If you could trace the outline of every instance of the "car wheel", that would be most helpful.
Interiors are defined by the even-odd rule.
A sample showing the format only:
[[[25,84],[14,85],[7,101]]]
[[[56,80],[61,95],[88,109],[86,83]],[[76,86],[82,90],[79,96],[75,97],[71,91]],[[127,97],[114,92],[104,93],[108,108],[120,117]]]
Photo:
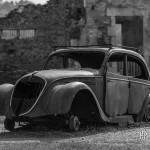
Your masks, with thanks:
[[[149,103],[146,107],[144,115],[144,121],[149,122],[150,120],[150,105]]]
[[[75,131],[79,131],[80,127],[80,122],[78,117],[73,115],[72,115],[69,120],[69,126],[70,130]]]
[[[4,121],[4,126],[6,130],[13,131],[15,126],[15,121],[13,119],[9,119],[7,117]]]

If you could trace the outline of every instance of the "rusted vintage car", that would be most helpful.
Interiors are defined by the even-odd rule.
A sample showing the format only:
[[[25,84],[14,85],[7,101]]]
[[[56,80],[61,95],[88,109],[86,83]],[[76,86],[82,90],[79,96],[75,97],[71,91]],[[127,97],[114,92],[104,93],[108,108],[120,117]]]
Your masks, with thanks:
[[[6,118],[4,122],[5,128],[9,130],[13,130],[16,122],[27,122],[31,123],[40,120],[45,120],[51,123],[57,119],[58,123],[63,121],[72,130],[77,131],[82,123],[93,122],[97,122],[101,123],[105,122],[112,123],[126,123],[139,122],[144,120],[149,122],[150,116],[150,81],[149,70],[143,57],[139,54],[126,48],[112,47],[104,48],[93,46],[89,47],[75,47],[61,48],[50,54],[43,69],[40,71],[36,71],[28,74],[20,78],[15,85],[10,100],[9,108],[7,109]]]

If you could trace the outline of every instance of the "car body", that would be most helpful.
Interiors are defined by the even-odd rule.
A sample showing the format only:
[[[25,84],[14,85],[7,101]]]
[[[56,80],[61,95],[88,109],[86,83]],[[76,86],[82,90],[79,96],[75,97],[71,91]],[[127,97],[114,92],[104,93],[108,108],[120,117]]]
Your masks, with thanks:
[[[70,47],[57,50],[50,54],[43,69],[39,71],[32,72],[20,78],[15,85],[10,100],[9,110],[6,115],[5,128],[11,130],[14,128],[14,122],[19,121],[26,121],[31,122],[42,118],[44,120],[56,120],[61,121],[61,118],[73,130],[77,131],[79,129],[80,123],[87,122],[96,122],[103,123],[101,122],[116,123],[126,123],[138,121],[142,121],[145,117],[148,121],[150,117],[149,113],[150,93],[150,78],[149,70],[143,57],[138,53],[126,48],[112,47],[103,47],[92,46],[88,47]]]

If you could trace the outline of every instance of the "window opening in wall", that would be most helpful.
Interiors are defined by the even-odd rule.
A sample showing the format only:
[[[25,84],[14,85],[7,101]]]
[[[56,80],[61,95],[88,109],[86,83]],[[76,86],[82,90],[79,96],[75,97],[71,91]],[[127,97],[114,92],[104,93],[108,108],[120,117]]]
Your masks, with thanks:
[[[1,39],[7,39],[5,40],[13,39],[17,37],[17,30],[13,30],[7,29],[9,30],[5,29],[7,30],[2,30],[1,33]]]
[[[28,39],[36,37],[35,36],[35,31],[36,33],[35,29],[2,29],[0,35],[1,39],[9,40],[17,38],[20,39]]]
[[[28,30],[28,29],[24,30],[20,30],[19,39],[23,39],[32,38],[35,36],[35,30],[31,29]]]
[[[141,49],[143,49],[143,16],[116,16],[116,24],[121,24],[122,28],[122,43],[124,46],[135,47]]]

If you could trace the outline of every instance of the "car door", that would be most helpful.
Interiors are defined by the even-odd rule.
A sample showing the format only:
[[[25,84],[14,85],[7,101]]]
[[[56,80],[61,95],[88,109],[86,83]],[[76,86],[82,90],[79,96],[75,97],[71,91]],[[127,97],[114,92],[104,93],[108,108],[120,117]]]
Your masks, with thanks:
[[[145,64],[141,59],[137,57],[132,55],[128,55],[127,58],[127,70],[129,78],[130,84],[129,100],[128,107],[128,113],[131,114],[138,114],[140,111],[142,107],[144,101],[149,92],[150,82],[148,81],[149,77],[147,69]]]
[[[105,112],[108,116],[113,117],[117,116],[118,115],[122,115],[127,113],[128,108],[129,90],[129,81],[127,76],[126,75],[126,55],[123,53],[113,53],[109,58],[107,63],[106,82],[106,89],[105,108]]]

